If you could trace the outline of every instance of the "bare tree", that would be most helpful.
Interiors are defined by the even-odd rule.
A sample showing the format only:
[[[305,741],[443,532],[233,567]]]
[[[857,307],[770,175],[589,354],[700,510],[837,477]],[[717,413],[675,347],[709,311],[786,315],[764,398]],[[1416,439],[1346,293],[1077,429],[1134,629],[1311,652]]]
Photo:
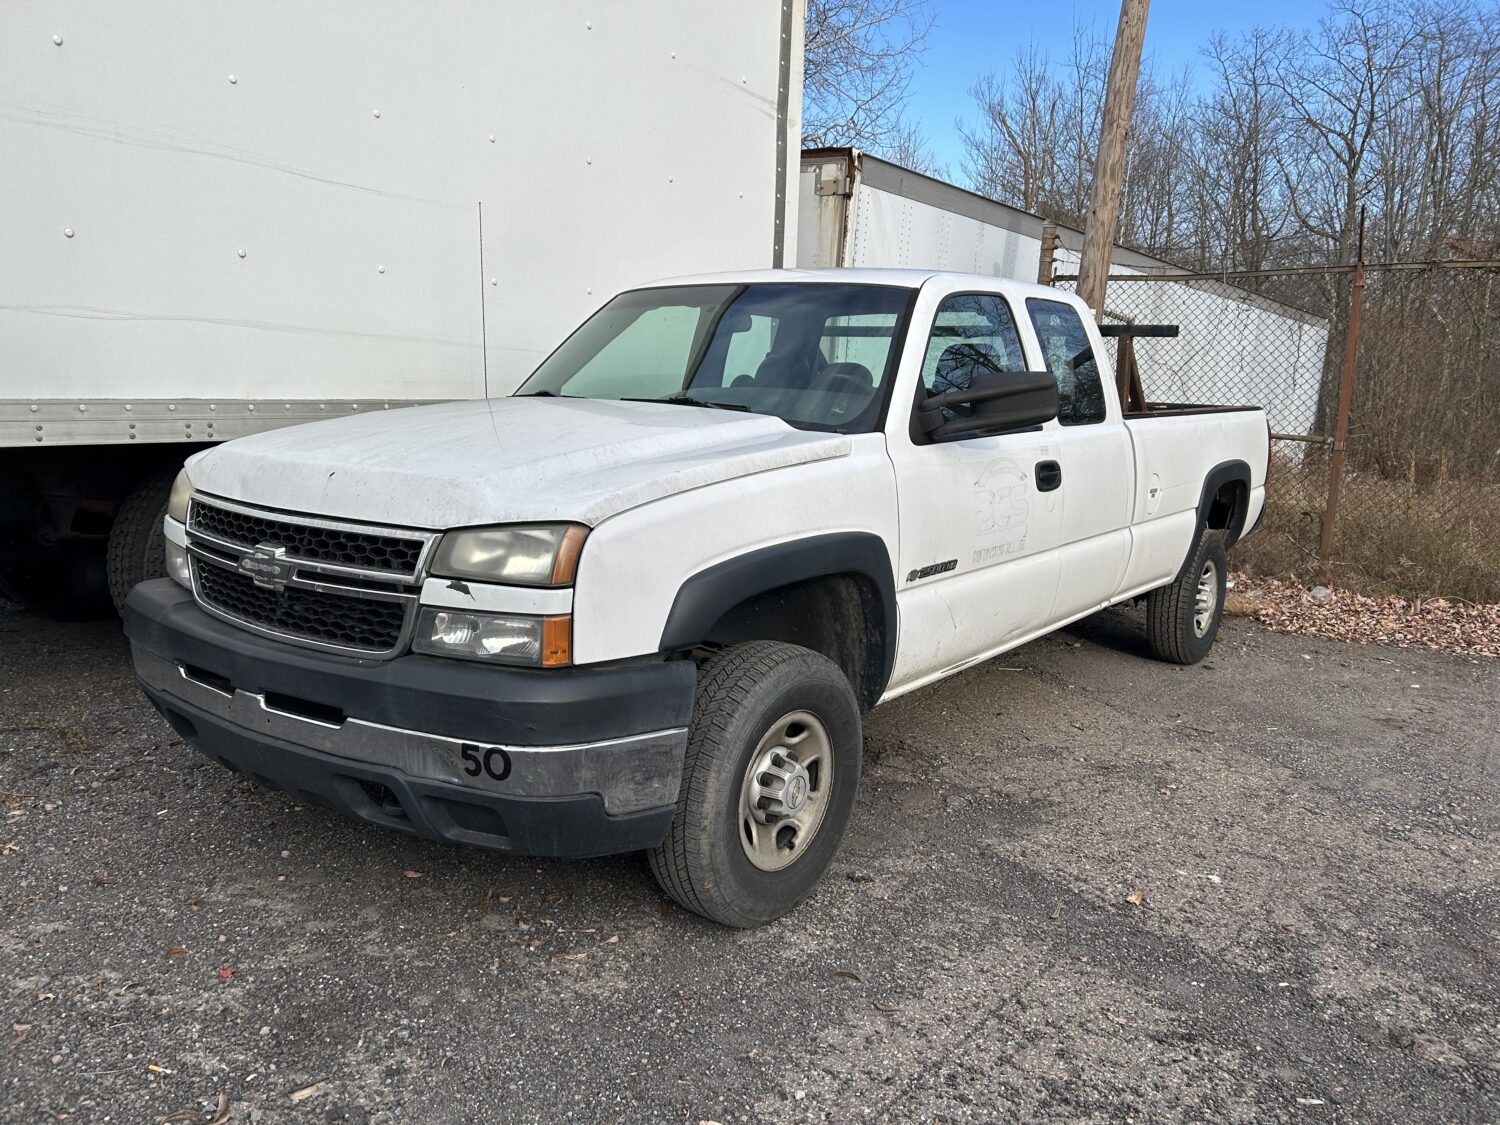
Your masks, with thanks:
[[[1059,83],[1051,76],[1049,58],[1033,44],[1019,50],[1013,59],[1010,81],[1004,84],[993,74],[981,77],[970,92],[981,114],[978,124],[957,123],[965,150],[963,170],[975,190],[1033,212],[1055,208],[1061,196],[1059,161],[1063,94]]]
[[[1375,144],[1389,114],[1412,96],[1403,75],[1421,43],[1422,12],[1409,5],[1397,5],[1384,0],[1337,0],[1315,34],[1292,41],[1278,67],[1277,84],[1288,101],[1295,139],[1281,166],[1290,206],[1302,229],[1333,244],[1339,259],[1347,262],[1354,249],[1360,207],[1373,186]]]
[[[848,145],[875,150],[898,143],[904,128],[902,116],[912,72],[919,60],[933,20],[928,0],[808,0],[804,66],[803,146]]]
[[[1203,52],[1210,74],[1210,86],[1193,110],[1193,162],[1192,191],[1197,212],[1197,265],[1203,268],[1259,270],[1270,266],[1291,226],[1281,170],[1291,161],[1285,142],[1290,124],[1288,99],[1277,81],[1277,65],[1288,52],[1288,33],[1256,28],[1235,40],[1216,34]]]
[[[888,136],[873,150],[876,155],[909,170],[940,179],[946,178],[948,174],[946,165],[939,161],[925,140],[920,123],[902,120]]]

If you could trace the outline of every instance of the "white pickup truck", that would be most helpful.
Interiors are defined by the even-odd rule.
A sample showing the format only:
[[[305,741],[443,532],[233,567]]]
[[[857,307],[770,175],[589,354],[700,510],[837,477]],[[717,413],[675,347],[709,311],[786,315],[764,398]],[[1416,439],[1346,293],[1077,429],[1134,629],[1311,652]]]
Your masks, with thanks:
[[[1079,299],[1052,289],[979,276],[911,271],[754,271],[666,281],[615,296],[546,359],[514,397],[409,408],[256,434],[196,454],[177,481],[164,523],[169,576],[135,586],[124,612],[144,690],[181,735],[209,756],[263,784],[372,823],[513,853],[578,856],[647,849],[660,884],[681,905],[731,926],[765,924],[805,899],[830,863],[849,822],[861,768],[863,712],[1116,602],[1144,597],[1150,647],[1159,657],[1188,665],[1208,653],[1221,615],[1226,549],[1256,524],[1263,506],[1269,435],[1261,410],[1171,406],[1124,417],[1097,329]]]

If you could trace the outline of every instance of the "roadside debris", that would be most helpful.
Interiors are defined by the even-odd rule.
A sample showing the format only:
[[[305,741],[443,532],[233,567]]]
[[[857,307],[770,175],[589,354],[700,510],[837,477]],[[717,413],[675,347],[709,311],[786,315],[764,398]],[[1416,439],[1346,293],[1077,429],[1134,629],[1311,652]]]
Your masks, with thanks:
[[[1308,634],[1349,642],[1428,648],[1457,654],[1500,657],[1500,605],[1478,605],[1455,599],[1436,598],[1413,600],[1395,596],[1377,598],[1318,586],[1310,590],[1286,581],[1235,574],[1233,591],[1226,599],[1226,611],[1239,616],[1249,616],[1277,632]]]
[[[298,1103],[317,1094],[326,1084],[327,1080],[323,1079],[293,1091],[288,1095],[293,1103]]]

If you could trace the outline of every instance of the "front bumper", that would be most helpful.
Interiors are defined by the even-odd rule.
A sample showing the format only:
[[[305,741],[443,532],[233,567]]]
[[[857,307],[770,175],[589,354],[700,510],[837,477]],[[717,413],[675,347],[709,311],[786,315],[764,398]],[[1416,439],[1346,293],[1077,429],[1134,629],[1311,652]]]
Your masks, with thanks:
[[[689,662],[660,662],[605,669],[517,670],[421,656],[375,661],[326,654],[255,636],[203,613],[185,590],[165,579],[138,585],[125,604],[125,620],[138,675],[148,696],[184,738],[207,755],[262,784],[366,821],[426,836],[521,854],[582,856],[636,850],[658,844],[670,824],[678,789],[697,673]]]

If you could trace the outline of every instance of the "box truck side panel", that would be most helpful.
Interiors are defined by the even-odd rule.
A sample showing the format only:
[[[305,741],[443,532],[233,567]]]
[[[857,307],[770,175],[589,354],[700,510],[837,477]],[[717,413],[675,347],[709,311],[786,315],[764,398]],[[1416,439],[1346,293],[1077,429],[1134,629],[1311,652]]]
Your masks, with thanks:
[[[653,0],[627,5],[414,3],[380,0],[357,6],[142,2],[82,10],[59,4],[18,5],[0,18],[0,188],[7,205],[0,219],[0,398],[435,399],[507,392],[604,295],[644,279],[705,269],[772,264],[777,211],[778,109],[783,100],[782,4],[731,5],[703,20],[685,0]]]

